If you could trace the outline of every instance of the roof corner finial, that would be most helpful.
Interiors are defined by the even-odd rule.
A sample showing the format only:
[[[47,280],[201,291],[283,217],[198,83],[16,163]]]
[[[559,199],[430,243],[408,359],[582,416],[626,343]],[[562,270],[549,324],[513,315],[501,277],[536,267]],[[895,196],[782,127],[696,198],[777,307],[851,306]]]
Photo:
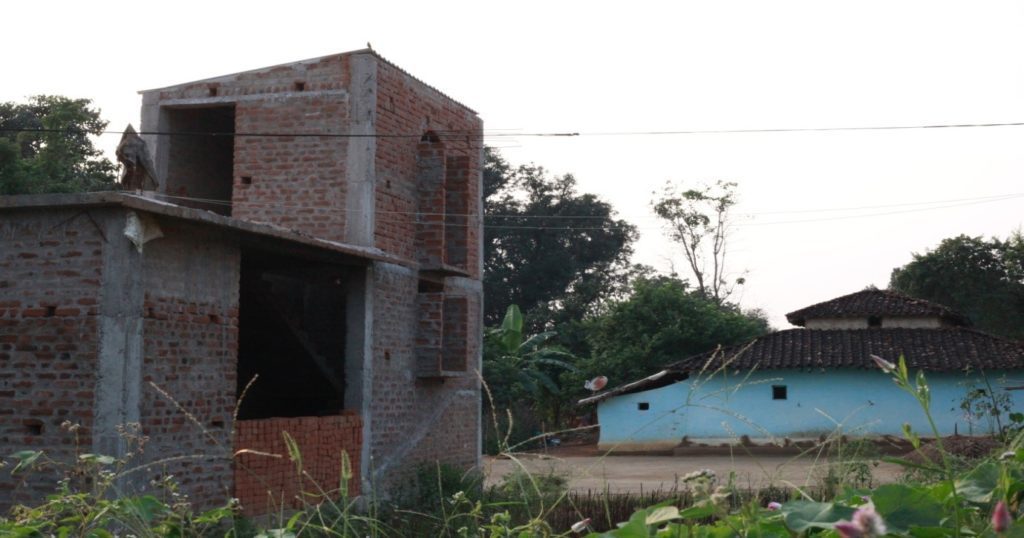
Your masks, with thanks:
[[[367,44],[367,48],[372,51],[373,49],[371,44],[368,40]]]

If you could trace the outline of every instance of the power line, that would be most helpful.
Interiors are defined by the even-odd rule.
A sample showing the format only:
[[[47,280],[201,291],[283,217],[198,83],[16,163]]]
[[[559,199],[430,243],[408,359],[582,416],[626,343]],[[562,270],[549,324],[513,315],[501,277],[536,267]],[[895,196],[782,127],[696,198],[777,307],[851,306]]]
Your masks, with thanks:
[[[870,213],[864,214],[781,221],[740,223],[732,224],[738,227],[750,227],[821,222],[840,220],[861,219],[969,206],[1021,198],[1023,193],[976,199],[961,199],[958,203],[929,207]],[[602,231],[625,230],[662,230],[665,226],[638,226],[631,224],[612,224],[601,226],[559,226],[471,223],[445,222],[444,226],[469,227],[480,226],[485,229],[528,230],[541,231]],[[399,212],[384,212],[375,213],[403,216],[444,216],[454,218],[475,219],[488,218],[488,215]],[[233,203],[229,201],[164,195],[158,195],[178,199],[187,200],[201,203],[231,207]],[[240,205],[268,206],[290,208],[277,203],[241,203]],[[383,222],[408,222],[412,225],[418,221],[404,219],[378,219]],[[553,217],[537,216],[518,216],[543,219]],[[352,210],[338,209],[339,212],[352,212]],[[613,220],[615,217],[606,217],[605,220]],[[887,206],[877,206],[883,208]]]
[[[465,130],[431,131],[438,135],[450,137],[481,136],[490,138],[509,137],[536,137],[641,136],[691,135],[710,134],[733,134],[811,132],[912,130],[1013,127],[1024,126],[1024,122],[997,122],[995,123],[976,123],[856,126],[767,128],[677,130],[617,131],[563,131],[515,133],[509,132],[499,132],[483,133]],[[310,132],[288,133],[262,132],[168,131],[138,131],[139,135],[166,136],[254,137],[331,138],[422,138],[425,133],[406,134],[384,133],[314,133]],[[12,128],[0,128],[0,132],[57,133],[77,134],[124,134],[125,131],[114,130],[88,131],[80,129]]]
[[[909,202],[863,206],[839,207],[816,209],[801,209],[740,213],[735,214],[736,218],[753,217],[760,215],[771,215],[857,211],[941,204],[949,204],[960,205],[964,202],[974,202],[999,201],[1005,199],[1024,197],[1024,192],[1019,193],[1007,193],[975,197]],[[489,219],[535,219],[558,220],[619,220],[660,219],[657,215],[577,215],[530,215],[506,213],[487,213],[482,216]],[[480,217],[475,213],[455,213],[412,211],[375,210],[374,214],[405,215],[423,217],[439,216],[444,217]],[[157,197],[229,206],[235,204],[232,200],[178,196],[156,193]],[[241,201],[240,204],[251,205],[281,206],[281,203]],[[343,212],[368,212],[365,210],[338,209]]]

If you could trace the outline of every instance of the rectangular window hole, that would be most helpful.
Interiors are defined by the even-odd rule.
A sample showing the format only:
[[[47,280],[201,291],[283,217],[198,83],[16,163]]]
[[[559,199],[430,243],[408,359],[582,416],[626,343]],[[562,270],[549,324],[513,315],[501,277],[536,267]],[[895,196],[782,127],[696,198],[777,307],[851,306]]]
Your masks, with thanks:
[[[211,426],[212,428],[216,428],[223,429],[225,426],[225,421],[223,420],[216,419],[211,421]]]
[[[444,284],[440,282],[433,281],[429,280],[421,279],[418,282],[418,293],[440,293],[444,291]]]
[[[637,407],[638,410],[642,411],[646,411],[650,409],[650,405],[649,402],[638,402]]]
[[[43,423],[39,420],[32,419],[34,420],[27,420],[23,423],[25,428],[25,433],[29,435],[37,436],[43,434]]]
[[[240,179],[240,183],[243,185],[251,185],[252,183],[252,176],[241,176]]]
[[[788,397],[787,390],[787,386],[783,385],[772,385],[772,396],[773,400],[786,400]]]
[[[305,90],[305,82],[301,81],[296,81],[294,84],[294,88],[296,92],[301,92]]]
[[[212,86],[208,88],[208,94],[210,97],[214,97],[218,95],[218,88],[214,86]]]
[[[44,308],[46,308],[45,317],[54,317],[56,313],[56,307],[54,306],[48,306]]]

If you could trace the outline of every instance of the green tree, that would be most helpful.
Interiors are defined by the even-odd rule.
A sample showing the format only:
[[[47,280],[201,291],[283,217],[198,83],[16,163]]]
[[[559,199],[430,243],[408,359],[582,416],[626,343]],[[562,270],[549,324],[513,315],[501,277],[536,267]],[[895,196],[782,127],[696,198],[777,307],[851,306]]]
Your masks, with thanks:
[[[742,277],[729,282],[726,277],[727,244],[730,219],[729,211],[736,202],[735,188],[737,183],[718,181],[712,185],[703,185],[685,190],[681,190],[671,182],[666,185],[661,195],[652,205],[656,214],[667,223],[669,237],[682,247],[685,260],[696,282],[698,292],[723,304],[728,299],[736,285],[741,285],[745,281]]]
[[[484,175],[484,209],[486,214],[484,291],[486,299],[485,321],[491,325],[499,324],[509,305],[518,304],[529,314],[525,325],[535,332],[557,327],[562,331],[571,321],[580,320],[596,311],[602,303],[626,287],[632,267],[629,260],[637,233],[636,228],[623,220],[616,219],[611,205],[592,194],[578,192],[575,178],[571,175],[551,178],[543,168],[533,165],[513,167],[492,149],[487,148]]]
[[[0,102],[0,194],[29,194],[107,190],[115,188],[116,166],[94,146],[91,136],[99,135],[107,125],[89,99],[72,99],[67,97],[41,95],[30,98],[27,103]]]
[[[655,373],[667,364],[723,346],[738,344],[768,332],[769,326],[764,314],[758,311],[743,312],[733,305],[718,303],[697,290],[690,289],[687,282],[668,276],[638,278],[633,284],[632,295],[611,305],[607,313],[589,322],[593,355],[580,363],[580,371],[571,387],[577,395],[582,388],[582,380],[597,375],[606,375],[613,386],[633,381]]]
[[[911,296],[943,304],[968,316],[978,328],[1002,336],[1024,340],[1024,236],[1018,231],[1005,240],[994,238],[988,240],[964,235],[945,239],[934,249],[921,254],[914,254],[912,262],[892,270],[889,288]]]

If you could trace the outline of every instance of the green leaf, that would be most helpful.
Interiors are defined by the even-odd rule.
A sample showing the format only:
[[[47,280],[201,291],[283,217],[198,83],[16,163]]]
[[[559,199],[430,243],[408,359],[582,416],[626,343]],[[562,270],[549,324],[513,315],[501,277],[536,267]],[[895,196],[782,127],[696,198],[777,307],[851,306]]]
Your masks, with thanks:
[[[943,507],[938,501],[934,499],[926,488],[895,484],[891,484],[878,487],[870,497],[876,510],[883,518],[890,530],[896,532],[907,532],[913,527],[939,527],[945,514]]]
[[[703,504],[697,504],[685,509],[679,513],[679,516],[684,519],[702,519],[713,515],[715,511],[714,505],[710,503],[705,503]]]
[[[909,460],[902,458],[887,456],[882,456],[881,461],[889,463],[893,463],[904,467],[924,470],[938,473],[943,471],[941,468],[913,462]]]
[[[993,499],[993,493],[998,484],[1000,475],[999,466],[991,461],[979,466],[962,478],[955,482],[958,494],[963,498],[971,502],[983,504],[990,503]]]
[[[15,453],[11,457],[18,459],[18,462],[15,467],[11,470],[11,474],[16,474],[29,468],[43,455],[42,451],[23,450]]]
[[[79,454],[79,461],[83,463],[105,465],[113,464],[116,460],[110,456],[89,453]]]
[[[854,512],[854,508],[828,503],[822,503],[811,501],[800,500],[784,503],[781,509],[786,526],[791,530],[798,533],[814,528],[832,529],[837,521],[850,518]]]
[[[654,525],[680,518],[680,510],[675,506],[663,506],[651,510],[647,515],[645,519],[645,525]]]

